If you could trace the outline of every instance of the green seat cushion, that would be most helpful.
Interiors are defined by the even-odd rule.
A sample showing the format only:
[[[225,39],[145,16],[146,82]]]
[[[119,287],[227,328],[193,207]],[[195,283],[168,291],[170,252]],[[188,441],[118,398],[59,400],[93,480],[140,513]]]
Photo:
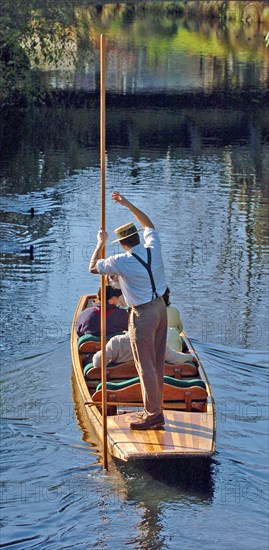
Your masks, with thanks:
[[[203,381],[199,379],[187,380],[180,380],[173,378],[169,376],[164,376],[164,383],[172,385],[175,387],[184,388],[189,388],[195,386],[199,386],[206,389],[206,385]],[[112,390],[110,391],[115,391],[126,388],[139,382],[139,377],[134,377],[134,378],[120,382],[107,382],[107,389]],[[96,392],[102,388],[102,383],[99,383],[96,389]]]
[[[182,364],[183,366],[186,365],[191,365],[195,367],[197,370],[197,364],[196,364],[192,361],[191,360],[187,360],[186,362]]]
[[[83,336],[79,337],[77,342],[78,346],[79,349],[80,347],[80,345],[87,342],[101,342],[101,335],[95,335],[88,333],[90,334],[84,334]],[[117,334],[106,335],[106,339],[108,340],[112,338],[114,336],[124,334],[122,333],[115,333]]]
[[[86,376],[86,375],[91,369],[95,368],[92,362],[89,362],[84,368],[84,376]],[[107,363],[109,364],[105,367],[108,369],[115,367],[116,367],[122,364],[123,363]]]
[[[80,345],[86,342],[92,341],[95,342],[99,342],[101,340],[101,336],[97,336],[92,334],[86,334],[80,337],[79,338],[77,344],[78,342],[78,347],[79,349]]]
[[[187,388],[195,386],[198,386],[203,388],[206,389],[206,386],[203,380],[199,379],[186,380],[178,379],[168,376],[164,375],[164,383],[171,385],[175,387],[183,388]]]
[[[137,383],[139,383],[139,377],[135,377],[121,382],[107,382],[106,386],[108,390],[114,391],[126,388]],[[99,383],[96,388],[96,391],[100,390],[102,387],[102,383]]]
[[[83,373],[84,371],[84,376],[86,376],[86,375],[93,367],[93,363],[91,363],[87,364],[84,368]]]

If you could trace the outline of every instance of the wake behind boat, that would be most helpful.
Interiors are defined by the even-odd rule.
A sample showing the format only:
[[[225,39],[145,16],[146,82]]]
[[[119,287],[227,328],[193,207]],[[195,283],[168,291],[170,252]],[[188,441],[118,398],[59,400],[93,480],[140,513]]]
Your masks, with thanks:
[[[204,369],[190,341],[185,333],[180,333],[183,340],[183,351],[190,350],[196,361],[177,365],[165,363],[163,411],[165,420],[165,429],[139,431],[131,430],[129,424],[139,410],[143,411],[143,404],[139,379],[133,362],[118,364],[109,364],[106,369],[107,379],[107,445],[109,453],[113,456],[124,461],[132,459],[159,459],[173,457],[211,457],[215,451],[215,411],[212,391]],[[85,407],[86,416],[101,442],[103,437],[102,394],[100,367],[90,367],[84,377],[84,368],[91,360],[93,354],[100,349],[101,345],[100,341],[90,335],[85,335],[78,339],[76,331],[76,323],[78,316],[85,308],[93,306],[96,302],[96,296],[84,294],[80,299],[74,316],[71,335],[71,349],[73,369],[81,403]]]

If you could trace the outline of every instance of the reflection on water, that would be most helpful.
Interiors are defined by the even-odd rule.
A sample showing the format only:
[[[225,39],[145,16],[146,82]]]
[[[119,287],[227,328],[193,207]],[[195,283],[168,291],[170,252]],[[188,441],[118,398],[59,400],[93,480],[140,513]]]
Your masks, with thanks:
[[[149,205],[162,233],[164,252],[173,299],[177,301],[188,330],[199,339],[243,346],[266,348],[267,307],[264,299],[267,280],[265,268],[268,251],[268,119],[264,116],[268,111],[254,108],[247,120],[243,111],[222,110],[177,109],[173,113],[165,109],[157,114],[149,109],[136,113],[133,108],[108,112],[107,193],[120,184],[122,190],[142,206],[145,197],[153,195]],[[87,275],[87,264],[99,218],[98,113],[95,109],[84,121],[80,110],[73,109],[48,112],[45,108],[31,119],[31,112],[25,115],[24,122],[27,131],[22,139],[14,140],[12,148],[7,151],[2,168],[2,178],[5,195],[1,220],[4,286],[6,290],[2,303],[9,304],[11,294],[18,292],[20,303],[6,312],[6,322],[15,329],[19,319],[14,314],[23,299],[34,312],[23,319],[25,342],[29,339],[30,319],[38,315],[38,328],[34,334],[53,334],[52,325],[58,334],[67,334],[70,326],[70,304],[74,305],[81,290],[95,284]],[[108,197],[109,231],[118,223],[116,210],[112,209]],[[70,131],[60,136],[55,129],[66,122]],[[49,309],[54,321],[45,321],[42,314]],[[41,296],[45,310],[39,312],[39,302]],[[58,308],[56,312],[53,295],[56,291]],[[37,140],[29,146],[33,130]],[[35,295],[28,296],[30,287],[35,288]],[[30,246],[34,247],[33,262],[30,255]],[[34,218],[28,211],[34,207]],[[42,133],[47,121],[47,134]],[[119,212],[124,224],[124,212]],[[61,283],[68,281],[68,289]],[[81,209],[81,203],[90,206]],[[108,253],[115,251],[109,246]],[[171,235],[171,222],[174,229]]]
[[[268,497],[262,482],[267,474],[264,456],[267,446],[267,432],[268,412],[264,399],[264,390],[268,374],[267,353],[241,349],[204,345],[194,342],[199,354],[207,363],[209,376],[215,390],[218,421],[218,453],[215,458],[204,461],[200,459],[189,461],[184,460],[149,461],[125,464],[118,461],[110,461],[107,481],[103,486],[103,478],[95,479],[102,505],[105,524],[109,523],[109,507],[112,506],[114,521],[112,528],[117,524],[117,541],[123,548],[127,541],[131,546],[151,549],[168,547],[173,548],[178,547],[180,541],[184,540],[187,548],[192,546],[194,541],[199,541],[201,535],[212,550],[216,543],[225,550],[229,536],[234,540],[233,529],[226,531],[228,524],[236,527],[238,542],[246,537],[246,542],[251,536],[251,531],[256,521],[250,512],[255,510],[255,515],[263,523],[263,509]],[[265,530],[261,529],[260,547],[265,548]],[[124,525],[125,510],[126,506],[131,512],[128,523]],[[109,534],[105,527],[101,529],[102,536],[109,540]],[[95,436],[90,433],[88,425],[86,440]],[[237,520],[244,523],[244,534],[239,526]],[[83,413],[83,408],[78,415],[79,421]],[[210,543],[214,532],[214,546]],[[255,385],[250,383],[255,377]],[[243,543],[248,549],[248,542]],[[193,524],[193,532],[189,527]]]
[[[269,75],[269,57],[264,38],[268,28],[265,22],[252,21],[251,25],[243,24],[242,16],[226,25],[220,18],[204,20],[200,16],[194,17],[148,11],[146,9],[134,11],[123,7],[114,9],[110,6],[100,10],[90,9],[90,17],[88,10],[81,9],[80,17],[78,9],[76,26],[77,34],[77,64],[71,67],[44,70],[44,82],[52,88],[75,89],[89,91],[93,91],[99,88],[99,37],[103,32],[107,39],[107,90],[123,93],[154,92],[175,92],[203,90],[207,92],[224,89],[229,92],[246,88],[267,88]]]
[[[192,548],[199,545],[209,549],[246,548],[267,548],[266,530],[268,419],[266,384],[268,371],[268,309],[267,298],[268,229],[269,115],[264,100],[268,69],[268,53],[249,27],[224,33],[218,24],[175,22],[163,18],[150,23],[148,17],[119,22],[116,16],[105,21],[105,9],[96,29],[106,28],[110,46],[108,54],[109,84],[118,94],[108,93],[107,126],[107,229],[111,236],[115,227],[126,222],[126,212],[110,202],[111,190],[118,188],[150,215],[160,232],[172,302],[179,307],[184,326],[207,369],[216,401],[218,424],[216,459],[208,462],[146,463],[140,468],[111,461],[108,475],[101,470],[101,447],[81,413],[75,391],[72,398],[69,334],[74,311],[81,293],[96,291],[97,279],[88,275],[88,259],[95,245],[100,213],[99,174],[99,111],[94,101],[78,108],[58,106],[8,112],[1,119],[1,181],[3,192],[1,215],[2,352],[1,397],[3,463],[1,500],[4,507],[2,541],[17,548],[106,548]],[[72,86],[87,84],[87,90],[98,87],[98,63],[96,81],[89,87],[90,65],[73,73]],[[215,90],[215,96],[196,93],[199,88]],[[236,93],[249,82],[251,86],[246,96]],[[186,100],[185,85],[193,90],[193,99]],[[118,252],[117,246],[108,244],[107,253]],[[218,90],[228,88],[220,102]],[[150,83],[148,95],[139,92]],[[145,39],[145,23],[149,32]],[[170,97],[163,90],[173,91]]]
[[[110,475],[114,478],[114,484],[122,499],[135,506],[139,515],[137,523],[137,533],[130,536],[130,543],[136,547],[152,550],[166,547],[166,543],[172,548],[178,545],[181,528],[176,520],[175,527],[166,532],[166,518],[177,510],[178,515],[185,506],[198,507],[210,506],[213,497],[211,472],[212,464],[206,461],[191,461],[191,464],[183,460],[174,461],[172,460],[162,461],[143,462],[138,465],[124,464],[111,465]]]

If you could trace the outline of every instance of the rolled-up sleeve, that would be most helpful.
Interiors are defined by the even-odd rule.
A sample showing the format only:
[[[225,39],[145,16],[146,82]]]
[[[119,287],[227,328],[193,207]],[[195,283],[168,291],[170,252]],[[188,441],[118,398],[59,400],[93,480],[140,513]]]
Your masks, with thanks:
[[[111,256],[106,259],[101,259],[96,262],[96,267],[99,273],[102,275],[117,273],[118,274],[119,273],[117,265],[117,262],[113,256]]]
[[[159,243],[160,245],[160,240],[159,235],[156,229],[152,228],[145,228],[144,233],[144,238],[145,244],[147,247],[156,245],[156,243]]]

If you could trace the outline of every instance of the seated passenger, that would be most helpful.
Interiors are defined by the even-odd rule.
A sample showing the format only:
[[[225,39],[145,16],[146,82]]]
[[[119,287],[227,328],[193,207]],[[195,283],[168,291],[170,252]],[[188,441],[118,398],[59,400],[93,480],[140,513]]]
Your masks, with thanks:
[[[112,337],[106,344],[106,364],[113,363],[123,363],[133,361],[133,356],[128,331],[126,333]],[[191,353],[185,353],[177,352],[166,346],[165,361],[171,364],[181,364],[185,363],[189,361],[196,361]],[[101,351],[99,351],[93,355],[92,362],[94,367],[101,367]]]
[[[182,351],[182,339],[178,331],[175,327],[169,327],[168,325],[167,334],[167,343],[171,348],[173,350],[178,351]]]
[[[116,289],[108,285],[106,287],[106,331],[107,335],[111,335],[118,334],[128,329],[128,323],[129,315],[127,310],[118,306],[119,298],[122,294],[120,289]],[[95,306],[83,310],[78,316],[76,324],[76,332],[79,337],[85,334],[92,334],[96,336],[101,336],[101,303],[97,303]],[[101,297],[101,289],[99,289],[98,294],[99,302]]]
[[[111,286],[113,288],[120,289],[120,286],[117,274],[113,274],[109,275],[106,275],[106,284]],[[123,306],[121,307],[126,307],[126,303],[122,294],[119,297],[118,307]]]
[[[168,286],[163,297],[167,307],[167,318],[168,322],[167,335],[167,343],[173,350],[178,351],[182,351],[182,340],[180,334],[183,329],[183,325],[180,316],[179,310],[175,306],[171,306],[170,299],[170,290]]]

